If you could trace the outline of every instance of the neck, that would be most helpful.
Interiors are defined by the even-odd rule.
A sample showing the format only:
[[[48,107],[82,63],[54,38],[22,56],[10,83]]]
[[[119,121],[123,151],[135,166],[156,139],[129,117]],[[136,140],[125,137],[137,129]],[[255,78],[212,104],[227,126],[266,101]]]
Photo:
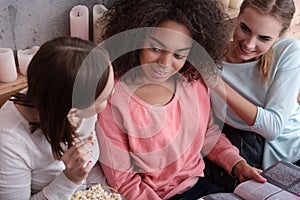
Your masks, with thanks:
[[[33,107],[29,107],[18,104],[15,104],[15,105],[17,109],[26,120],[30,122],[37,123],[40,121],[39,116],[39,114],[37,109]]]
[[[176,88],[176,79],[173,78],[175,77],[173,77],[168,80],[164,82],[160,83],[147,82],[141,81],[137,81],[129,83],[127,81],[126,85],[135,95],[136,96],[149,104],[154,105],[160,105],[162,106],[167,104],[173,99]]]

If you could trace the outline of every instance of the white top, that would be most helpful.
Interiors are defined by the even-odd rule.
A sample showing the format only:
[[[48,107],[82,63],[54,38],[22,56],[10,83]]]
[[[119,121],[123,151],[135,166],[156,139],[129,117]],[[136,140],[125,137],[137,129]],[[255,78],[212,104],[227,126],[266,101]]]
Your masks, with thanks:
[[[60,199],[64,200],[68,200],[77,189],[85,189],[85,181],[81,186],[73,184],[64,174],[63,171],[65,167],[62,161],[54,160],[52,153],[51,147],[40,129],[35,131],[34,133],[31,133],[28,123],[16,108],[13,102],[8,101],[0,108],[0,165],[0,200],[27,200],[32,199],[37,200],[56,200]],[[95,144],[93,148],[93,162],[95,163],[99,155],[99,149],[98,144],[95,140]]]

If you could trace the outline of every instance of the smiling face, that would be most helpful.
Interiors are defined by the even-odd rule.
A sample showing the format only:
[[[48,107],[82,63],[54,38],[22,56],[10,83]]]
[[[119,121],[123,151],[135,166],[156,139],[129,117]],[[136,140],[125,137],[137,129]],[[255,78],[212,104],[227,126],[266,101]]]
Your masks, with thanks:
[[[282,25],[277,19],[270,15],[264,15],[258,12],[253,7],[247,7],[238,17],[237,22],[237,26],[234,32],[233,37],[235,47],[232,51],[232,59],[230,60],[235,60],[237,62],[246,62],[252,60],[257,60],[262,55],[266,53],[279,38],[280,33],[282,29]]]
[[[190,50],[192,44],[191,33],[185,26],[173,21],[167,21],[157,26],[160,28],[164,28],[164,30],[160,29],[156,29],[149,35],[147,37],[144,44],[144,48],[140,52],[140,61],[143,70],[148,81],[156,83],[161,83],[167,80],[179,71],[184,65]]]

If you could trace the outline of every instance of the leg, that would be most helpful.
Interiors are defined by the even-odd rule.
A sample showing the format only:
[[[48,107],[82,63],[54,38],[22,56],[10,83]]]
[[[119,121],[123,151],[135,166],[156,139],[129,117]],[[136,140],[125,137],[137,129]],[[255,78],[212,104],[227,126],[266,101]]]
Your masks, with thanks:
[[[293,164],[299,167],[300,167],[300,160],[299,160],[294,163]]]
[[[264,144],[264,138],[261,136],[253,132],[245,131],[234,128],[224,123],[223,132],[231,142],[234,145],[238,148],[242,157],[246,159],[249,164],[254,167],[261,168],[263,152]],[[228,192],[232,192],[239,183],[237,178],[233,177],[229,174],[222,168],[218,166],[211,162],[206,158],[205,161],[205,174],[213,183],[218,185],[223,188]]]
[[[229,192],[233,192],[236,186],[240,183],[238,179],[239,178],[234,177],[229,174],[228,174],[226,170],[217,165],[216,165],[206,158],[205,159],[205,168],[204,173],[205,171],[205,176],[213,183],[224,189],[224,191]]]
[[[216,185],[211,183],[210,181],[203,177],[200,177],[197,183],[191,188],[182,194],[178,194],[169,199],[170,200],[196,200],[204,196],[215,193],[225,192],[225,191]]]

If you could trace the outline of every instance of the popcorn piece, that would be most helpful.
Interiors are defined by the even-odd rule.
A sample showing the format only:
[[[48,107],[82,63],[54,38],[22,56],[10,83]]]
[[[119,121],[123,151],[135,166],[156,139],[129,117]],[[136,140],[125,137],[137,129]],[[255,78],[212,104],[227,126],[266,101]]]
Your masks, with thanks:
[[[70,200],[121,200],[123,199],[121,195],[117,193],[114,192],[110,193],[104,190],[101,184],[97,184],[87,190],[83,191],[79,190],[75,192],[72,196]]]

